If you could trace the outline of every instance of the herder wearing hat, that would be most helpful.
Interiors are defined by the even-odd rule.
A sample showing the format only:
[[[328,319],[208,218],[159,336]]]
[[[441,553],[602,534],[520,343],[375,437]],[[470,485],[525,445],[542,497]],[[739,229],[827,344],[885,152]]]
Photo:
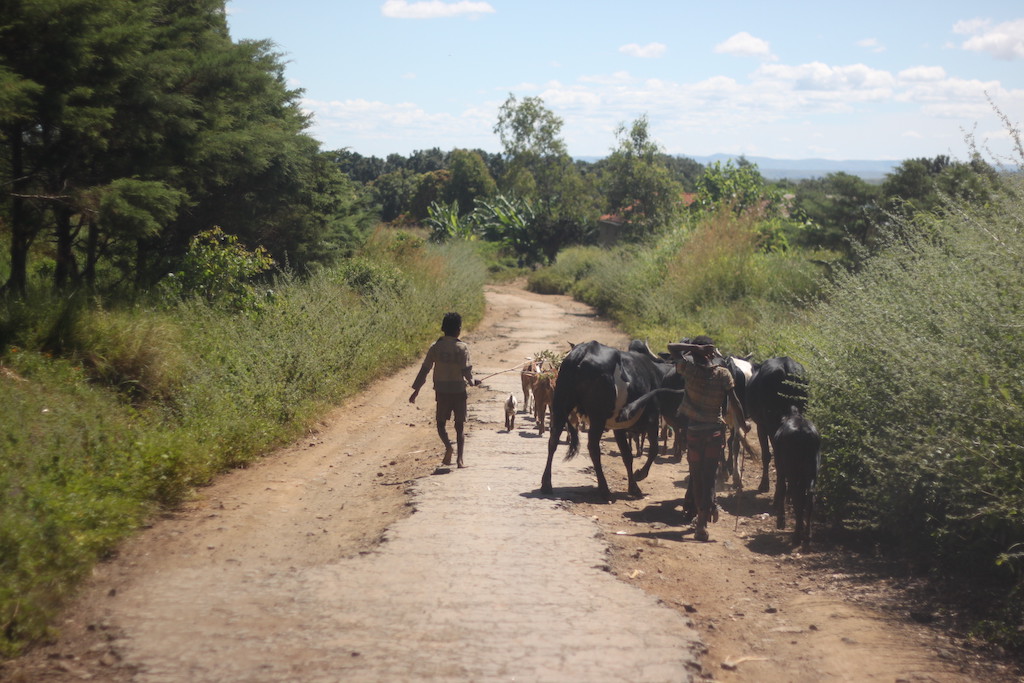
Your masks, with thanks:
[[[685,393],[679,411],[687,420],[687,458],[690,470],[688,497],[692,492],[697,514],[694,538],[700,541],[708,541],[707,525],[709,520],[717,522],[718,513],[714,498],[718,466],[724,457],[726,441],[726,427],[722,411],[726,396],[741,406],[735,393],[732,373],[722,364],[713,361],[722,357],[709,336],[699,336],[687,342],[669,343],[668,348],[676,364],[677,372],[685,379]],[[748,428],[744,415],[742,424]]]

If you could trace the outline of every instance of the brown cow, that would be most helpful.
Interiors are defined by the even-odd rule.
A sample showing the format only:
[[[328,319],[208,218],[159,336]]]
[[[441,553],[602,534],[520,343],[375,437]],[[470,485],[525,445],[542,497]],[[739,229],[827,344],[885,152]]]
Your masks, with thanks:
[[[529,358],[527,363],[521,371],[521,381],[524,398],[523,403],[523,411],[526,415],[530,413],[531,399],[531,395],[538,376],[542,370],[543,360],[535,358]]]
[[[534,405],[534,414],[539,434],[543,434],[545,430],[545,418],[552,401],[554,389],[556,384],[556,375],[552,372],[544,372],[537,376],[533,389]]]

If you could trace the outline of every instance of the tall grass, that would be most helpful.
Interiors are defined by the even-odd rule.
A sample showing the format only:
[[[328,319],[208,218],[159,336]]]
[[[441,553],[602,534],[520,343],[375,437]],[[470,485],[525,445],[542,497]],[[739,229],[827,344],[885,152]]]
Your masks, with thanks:
[[[649,245],[625,247],[608,250],[595,247],[569,249],[560,254],[554,265],[531,276],[529,286],[532,291],[569,293],[613,318],[632,336],[647,339],[653,347],[662,348],[669,342],[700,334],[710,334],[721,347],[741,352],[754,351],[762,342],[752,333],[761,319],[777,321],[793,317],[794,304],[802,306],[815,296],[824,274],[818,261],[823,255],[799,251],[767,251],[761,247],[762,236],[757,218],[722,212],[691,226],[682,226]]]
[[[44,634],[55,610],[85,572],[158,506],[174,505],[224,469],[250,461],[302,432],[324,411],[378,377],[414,360],[438,334],[443,312],[459,309],[468,328],[482,317],[484,266],[467,245],[456,243],[435,248],[407,235],[379,232],[358,258],[302,280],[282,275],[273,286],[273,297],[255,313],[237,314],[193,300],[166,310],[141,306],[101,308],[90,301],[37,297],[34,307],[7,301],[0,310],[0,328],[5,344],[0,364],[0,410],[4,416],[0,441],[0,652],[10,654]]]

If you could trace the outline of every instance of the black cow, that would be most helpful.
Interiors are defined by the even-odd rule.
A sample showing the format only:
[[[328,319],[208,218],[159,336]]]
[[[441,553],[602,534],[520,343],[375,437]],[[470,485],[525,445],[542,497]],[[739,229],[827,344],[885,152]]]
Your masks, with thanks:
[[[784,356],[769,359],[754,368],[752,376],[747,385],[746,394],[747,415],[757,426],[762,458],[762,476],[758,489],[759,493],[770,491],[769,471],[772,454],[771,443],[784,418],[790,414],[790,408],[795,407],[802,413],[807,403],[806,376],[803,366],[793,359]]]
[[[645,396],[625,408],[623,414],[630,415],[649,400],[654,399],[662,422],[671,427],[674,433],[673,457],[677,462],[682,460],[682,445],[685,441],[686,421],[679,413],[684,393],[685,382],[676,370],[675,364],[669,354],[655,354],[644,341],[632,340],[627,350],[649,357],[660,374],[661,378],[658,388],[652,395]]]
[[[813,513],[813,496],[820,460],[821,439],[819,432],[813,423],[801,414],[797,406],[792,406],[790,414],[784,418],[774,437],[777,481],[774,502],[777,518],[777,528],[785,529],[785,508],[787,496],[792,500],[795,518],[794,544],[809,543],[811,536],[811,520]]]
[[[742,488],[741,442],[745,438],[742,429],[742,419],[749,417],[746,406],[746,386],[752,375],[753,367],[749,361],[749,357],[726,356],[725,363],[733,376],[735,394],[740,406],[734,406],[728,398],[723,409],[723,415],[729,428],[729,435],[727,441],[726,458],[719,474],[720,483],[724,484],[731,474],[735,488]]]
[[[611,348],[596,341],[590,341],[573,347],[561,364],[551,406],[551,431],[549,437],[547,462],[542,478],[541,492],[552,493],[552,461],[564,429],[568,431],[569,450],[566,461],[579,453],[579,431],[568,419],[574,409],[589,420],[588,449],[594,467],[600,493],[607,500],[613,500],[600,462],[600,440],[605,429],[612,429],[627,473],[629,495],[643,495],[636,481],[645,478],[657,454],[659,417],[656,407],[640,411],[628,422],[618,421],[619,413],[624,405],[658,386],[661,376],[651,359],[643,354]],[[628,436],[630,432],[645,432],[650,456],[643,468],[635,474],[632,470],[633,455]]]

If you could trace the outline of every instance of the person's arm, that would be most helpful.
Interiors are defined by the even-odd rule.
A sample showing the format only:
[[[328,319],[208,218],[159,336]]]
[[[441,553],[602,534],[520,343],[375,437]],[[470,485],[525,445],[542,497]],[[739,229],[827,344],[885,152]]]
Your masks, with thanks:
[[[472,367],[468,347],[466,347],[465,358],[465,365],[463,368],[463,376],[469,386],[478,386],[481,384],[481,380],[474,380],[472,371]]]
[[[421,366],[420,370],[415,379],[412,386],[413,392],[409,399],[409,403],[414,403],[417,397],[421,387],[425,384],[427,376],[433,364],[433,347],[428,351]]]

